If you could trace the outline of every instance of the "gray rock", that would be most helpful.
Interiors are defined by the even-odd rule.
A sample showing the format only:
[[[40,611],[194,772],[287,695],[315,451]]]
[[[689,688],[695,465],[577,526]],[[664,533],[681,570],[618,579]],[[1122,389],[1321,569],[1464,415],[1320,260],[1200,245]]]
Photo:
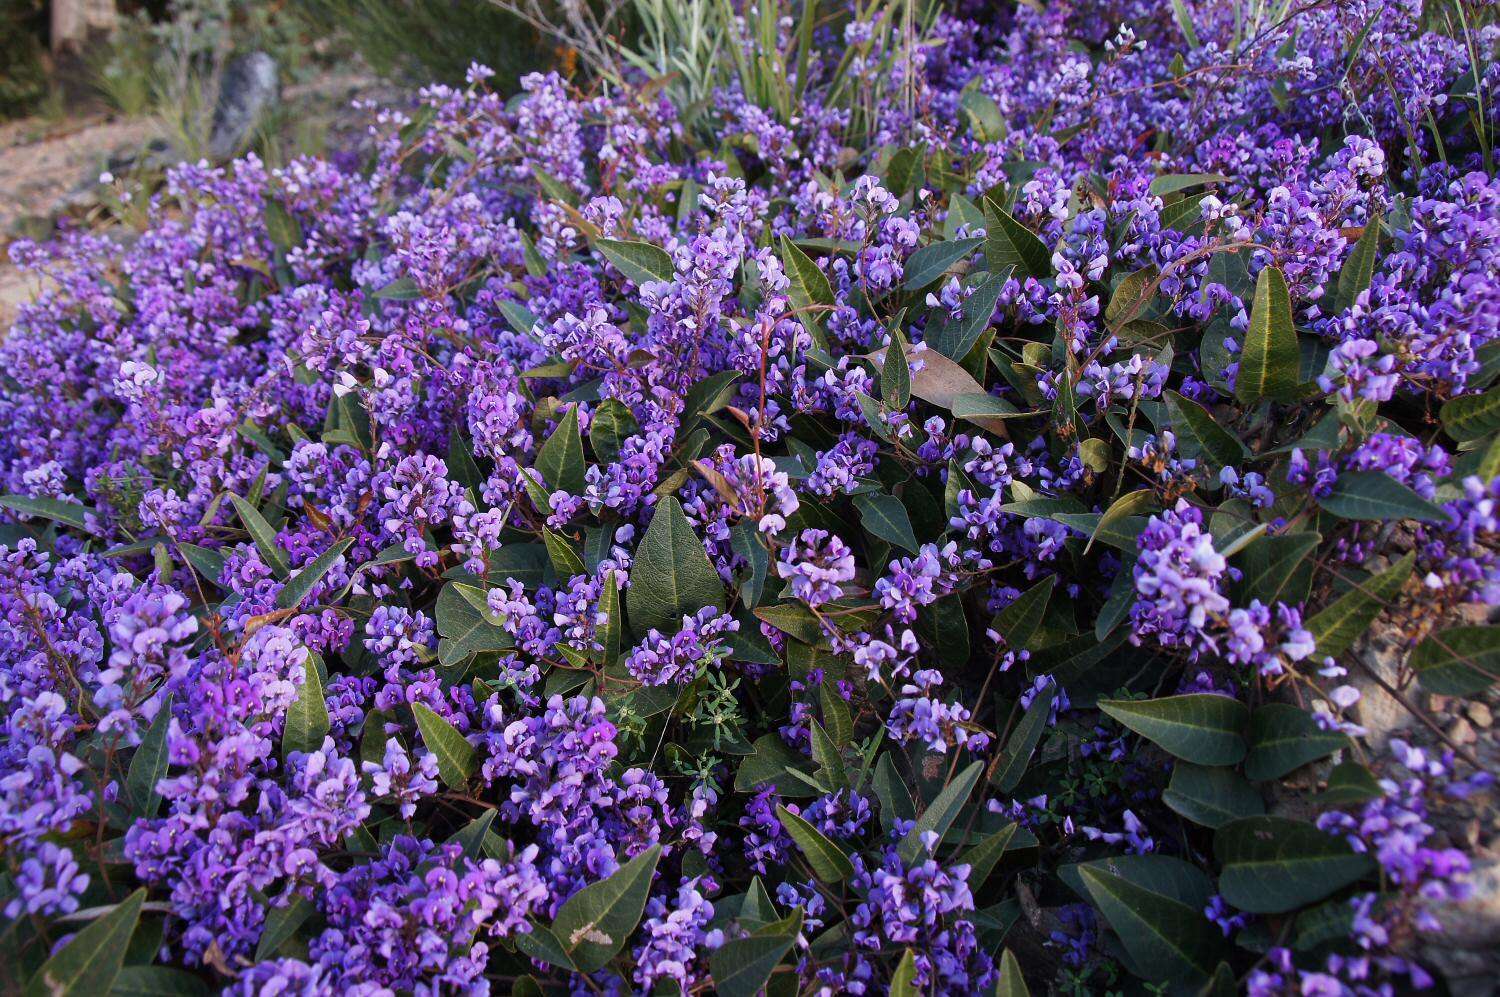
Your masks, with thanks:
[[[214,159],[227,159],[239,152],[249,141],[258,122],[280,99],[279,69],[276,60],[267,53],[257,51],[236,58],[227,65],[222,75],[214,111],[209,151]]]
[[[1376,750],[1382,750],[1392,735],[1414,723],[1416,719],[1409,710],[1370,676],[1374,675],[1395,688],[1406,651],[1402,643],[1387,638],[1379,628],[1375,628],[1358,642],[1353,651],[1364,668],[1351,669],[1349,680],[1362,694],[1355,709],[1357,722],[1367,730],[1367,740]]]

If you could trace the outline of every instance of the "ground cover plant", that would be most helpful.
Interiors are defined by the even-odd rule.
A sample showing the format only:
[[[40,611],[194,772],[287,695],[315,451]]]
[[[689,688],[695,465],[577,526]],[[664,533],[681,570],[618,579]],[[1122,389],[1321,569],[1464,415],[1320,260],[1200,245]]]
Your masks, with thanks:
[[[1469,858],[1435,838],[1427,811],[1442,795],[1486,792],[1492,777],[1452,750],[1367,746],[1357,722],[1363,679],[1351,654],[1373,626],[1412,653],[1385,683],[1402,697],[1486,695],[1500,661],[1483,609],[1499,600],[1500,188],[1493,166],[1500,31],[1487,4],[1354,3],[779,4],[766,0],[651,24],[619,80],[581,86],[536,73],[503,99],[482,70],[381,112],[358,156],[175,168],[133,241],[79,231],[12,251],[48,281],[0,343],[0,702],[1,975],[38,992],[592,993],[1396,992],[1434,982],[1413,947],[1441,904],[1462,898]]]

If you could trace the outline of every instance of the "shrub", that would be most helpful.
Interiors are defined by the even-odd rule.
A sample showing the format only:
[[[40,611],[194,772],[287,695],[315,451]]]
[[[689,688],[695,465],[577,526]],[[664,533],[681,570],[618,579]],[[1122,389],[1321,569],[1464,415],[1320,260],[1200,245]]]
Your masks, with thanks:
[[[1495,677],[1495,629],[1454,623],[1459,607],[1498,599],[1500,186],[1492,171],[1494,28],[1428,31],[1416,4],[1316,5],[1258,24],[1231,4],[1130,5],[1126,27],[1101,31],[1121,5],[1053,3],[976,23],[946,12],[920,37],[898,4],[798,18],[768,3],[748,10],[730,43],[743,57],[689,130],[657,80],[589,96],[541,74],[502,100],[478,71],[381,117],[364,169],[313,160],[173,170],[145,233],[125,247],[85,233],[12,251],[52,279],[0,346],[4,541],[0,781],[13,970],[104,991],[209,982],[247,991],[627,990],[977,993],[1191,986],[1327,993],[1425,984],[1411,941],[1434,903],[1462,895],[1467,858],[1433,837],[1428,798],[1488,785],[1462,758],[1396,742],[1388,760],[1360,749],[1352,650],[1373,625],[1413,654],[1388,681],[1412,694],[1479,695]],[[1319,792],[1272,817],[1292,773]]]

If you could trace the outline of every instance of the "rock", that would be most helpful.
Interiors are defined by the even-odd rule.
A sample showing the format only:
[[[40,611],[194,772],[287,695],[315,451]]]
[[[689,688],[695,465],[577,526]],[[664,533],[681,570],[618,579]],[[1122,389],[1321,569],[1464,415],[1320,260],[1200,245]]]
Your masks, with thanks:
[[[267,53],[257,51],[236,58],[229,63],[222,75],[214,111],[209,151],[215,159],[227,159],[239,152],[249,141],[258,122],[280,99],[279,71],[276,60]]]
[[[1487,704],[1480,702],[1470,702],[1466,709],[1471,724],[1477,729],[1486,729],[1493,725],[1493,713]]]
[[[1472,744],[1477,741],[1477,735],[1474,729],[1467,719],[1460,717],[1448,725],[1446,732],[1455,744],[1463,745]]]
[[[1400,666],[1405,656],[1405,645],[1389,639],[1378,627],[1362,638],[1353,651],[1364,667],[1351,669],[1349,680],[1362,694],[1355,709],[1357,722],[1366,729],[1368,743],[1378,751],[1383,749],[1392,735],[1414,723],[1416,719],[1408,708],[1385,690],[1371,675],[1377,676],[1389,686],[1396,687]]]
[[[1433,912],[1443,927],[1442,934],[1430,936],[1429,941],[1442,948],[1473,950],[1495,956],[1500,954],[1500,860],[1477,861],[1465,879],[1472,891],[1468,899],[1436,905]]]

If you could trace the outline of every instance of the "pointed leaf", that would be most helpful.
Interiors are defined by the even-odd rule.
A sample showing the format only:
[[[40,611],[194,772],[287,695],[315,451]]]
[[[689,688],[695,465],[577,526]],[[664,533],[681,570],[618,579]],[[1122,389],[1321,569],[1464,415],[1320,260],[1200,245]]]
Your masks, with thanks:
[[[1218,889],[1230,905],[1246,912],[1271,914],[1287,912],[1322,899],[1374,871],[1374,863],[1368,855],[1355,852],[1343,837],[1323,832],[1313,825],[1280,817],[1262,816],[1241,819],[1222,826],[1215,835],[1215,853],[1222,866]]]
[[[625,945],[641,918],[661,851],[660,845],[655,845],[624,864],[606,879],[586,886],[567,901],[559,911],[551,930],[554,936],[581,972],[591,973],[600,969]]]
[[[709,962],[716,992],[721,997],[754,997],[763,990],[776,967],[790,951],[801,933],[803,912],[800,906],[785,918],[767,925],[748,937],[729,940],[710,955]]]
[[[1207,767],[1179,761],[1175,764],[1170,782],[1162,797],[1164,803],[1175,812],[1197,824],[1211,828],[1217,828],[1235,819],[1263,814],[1265,809],[1261,796],[1243,777],[1228,767]]]
[[[674,272],[671,256],[661,248],[645,242],[598,238],[593,241],[594,248],[621,272],[626,278],[639,285],[655,282],[664,282],[673,280]]]
[[[986,198],[984,204],[986,227],[985,252],[991,272],[997,274],[1005,273],[1014,268],[1018,276],[1027,275],[1040,279],[1051,274],[1051,253],[1041,239],[1015,219],[991,198]]]
[[[1239,762],[1246,754],[1246,744],[1242,735],[1249,718],[1248,708],[1238,700],[1213,694],[1189,694],[1152,700],[1102,700],[1097,704],[1100,710],[1177,757],[1200,765],[1231,765]]]
[[[1006,948],[1003,952],[1000,961],[998,982],[996,988],[995,997],[1031,997],[1018,961],[1010,949]]]
[[[932,801],[921,814],[914,825],[898,844],[898,853],[907,864],[913,864],[925,850],[924,835],[931,830],[940,841],[956,819],[982,775],[985,767],[983,761],[975,761],[958,774]]]
[[[895,545],[911,553],[917,553],[919,546],[906,508],[896,496],[886,492],[873,492],[855,496],[853,503],[860,515],[860,525],[872,535]]]
[[[46,960],[31,978],[25,989],[26,997],[92,997],[108,993],[121,968],[130,938],[135,933],[147,892],[142,887],[84,928]]]
[[[636,552],[627,593],[627,606],[632,626],[638,634],[650,629],[673,634],[680,628],[683,616],[695,613],[706,605],[724,609],[724,588],[717,572],[709,561],[701,541],[694,532],[676,498],[669,496],[658,503],[651,523]]]
[[[424,704],[416,703],[412,707],[425,746],[434,754],[442,781],[452,789],[461,790],[466,787],[474,766],[474,748],[452,724]]]
[[[1028,589],[1000,611],[995,618],[993,628],[1006,642],[1010,648],[1024,649],[1042,622],[1056,582],[1056,576],[1048,576]]]
[[[816,344],[826,346],[823,334],[824,317],[827,309],[836,302],[827,276],[805,252],[784,235],[781,238],[781,261],[790,282],[787,293],[795,311]]]
[[[1334,602],[1306,621],[1305,626],[1315,639],[1318,657],[1335,657],[1347,650],[1366,630],[1387,604],[1400,592],[1413,568],[1415,556],[1409,552],[1398,562],[1342,595]]]
[[[286,577],[289,570],[285,556],[276,541],[276,532],[256,508],[240,496],[230,493],[228,497],[262,557],[279,577]]]
[[[1486,626],[1463,626],[1447,629],[1429,636],[1413,652],[1410,663],[1424,689],[1440,695],[1467,697],[1477,695],[1490,687],[1500,675],[1500,627]]]
[[[299,688],[297,698],[287,709],[282,738],[282,754],[284,758],[295,752],[311,753],[318,750],[330,729],[330,722],[325,695],[315,656],[309,652],[304,659],[304,679]]]
[[[1350,742],[1344,734],[1320,728],[1307,711],[1287,703],[1271,703],[1260,707],[1252,715],[1249,730],[1249,750],[1244,766],[1245,775],[1256,782],[1277,779],[1308,763],[1348,747]]]
[[[985,242],[982,238],[967,238],[959,240],[937,242],[917,250],[905,263],[904,289],[914,291],[921,290],[944,276],[955,264],[969,256]]]
[[[306,596],[322,579],[353,543],[353,538],[345,538],[337,542],[290,577],[276,596],[277,608],[290,609],[299,607]]]
[[[1148,979],[1166,981],[1197,981],[1210,977],[1219,959],[1224,939],[1202,912],[1209,896],[1209,884],[1201,872],[1184,861],[1167,856],[1138,855],[1081,864],[1077,871],[1093,902]]]
[[[1266,267],[1259,273],[1250,318],[1250,326],[1244,335],[1235,389],[1236,397],[1245,404],[1253,404],[1261,399],[1290,400],[1297,395],[1300,365],[1300,349],[1293,321],[1290,297],[1285,278],[1276,267]]]
[[[169,692],[163,699],[156,714],[132,757],[127,774],[125,790],[134,814],[144,817],[155,817],[161,798],[156,786],[166,774],[168,767],[167,733],[171,717],[172,696]]]
[[[1247,458],[1248,452],[1238,437],[1221,427],[1208,410],[1195,401],[1169,390],[1165,393],[1169,410],[1185,455],[1191,457],[1206,457],[1215,467],[1236,466]]]
[[[776,810],[779,820],[807,859],[817,877],[824,882],[834,883],[843,881],[853,875],[854,869],[847,855],[815,827],[799,815],[791,813],[783,806],[778,805]]]
[[[1443,509],[1421,497],[1413,490],[1381,471],[1360,471],[1341,474],[1327,495],[1317,499],[1319,505],[1328,512],[1345,519],[1377,521],[1411,519],[1442,523],[1448,517]]]
[[[1032,756],[1045,730],[1056,691],[1056,684],[1051,684],[1036,695],[1006,742],[1005,748],[998,758],[990,781],[996,788],[1008,794],[1018,785],[1024,776]]]
[[[563,491],[573,495],[582,494],[585,489],[587,465],[585,461],[576,405],[571,406],[537,453],[535,466],[553,491]]]

